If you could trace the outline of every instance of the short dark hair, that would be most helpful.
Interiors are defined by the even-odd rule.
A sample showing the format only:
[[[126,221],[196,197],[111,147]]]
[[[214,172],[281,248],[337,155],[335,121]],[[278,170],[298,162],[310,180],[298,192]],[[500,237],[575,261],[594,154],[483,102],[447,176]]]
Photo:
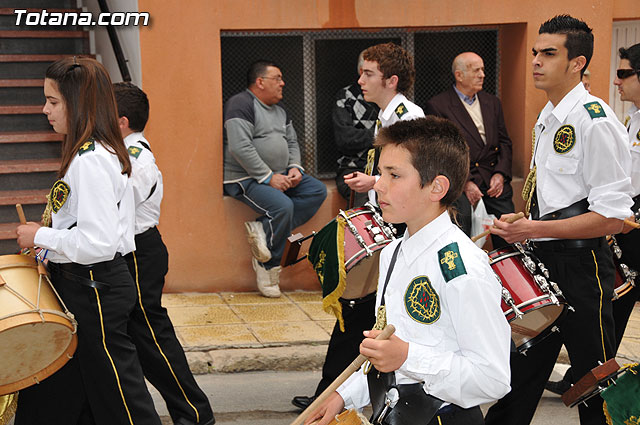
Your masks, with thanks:
[[[413,85],[415,77],[415,70],[412,56],[404,48],[390,42],[369,47],[363,53],[364,60],[372,62],[377,62],[379,68],[383,75],[383,79],[387,79],[394,75],[398,76],[397,91],[406,95]]]
[[[566,15],[558,15],[543,23],[539,29],[539,34],[562,34],[566,35],[565,47],[567,48],[569,60],[579,56],[583,56],[587,59],[585,65],[581,71],[581,78],[587,68],[593,55],[594,37],[591,28],[583,21],[565,14]]]
[[[247,88],[253,85],[258,77],[263,77],[266,71],[269,66],[279,68],[281,68],[272,61],[264,60],[259,60],[252,63],[249,68],[247,72]]]
[[[430,183],[439,175],[446,176],[450,183],[449,192],[439,201],[442,206],[449,207],[461,194],[464,186],[468,179],[469,167],[469,149],[457,126],[447,119],[433,116],[404,121],[399,121],[391,126],[382,128],[376,139],[374,145],[380,148],[390,144],[403,147],[409,151],[413,167],[419,172],[422,187]]]
[[[139,132],[143,131],[148,120],[149,114],[149,102],[146,93],[130,82],[120,82],[114,84],[114,92],[116,100],[119,117],[126,117],[129,121],[129,128],[134,131]]]
[[[619,50],[619,55],[620,59],[625,59],[629,61],[631,68],[637,71],[640,71],[640,42],[628,48],[621,47]],[[636,75],[636,77],[640,80],[640,75]]]

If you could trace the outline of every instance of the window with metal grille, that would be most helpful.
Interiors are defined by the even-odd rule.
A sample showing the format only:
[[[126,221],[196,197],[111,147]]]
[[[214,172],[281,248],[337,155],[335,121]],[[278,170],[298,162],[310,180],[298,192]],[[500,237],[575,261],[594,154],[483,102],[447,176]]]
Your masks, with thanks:
[[[421,107],[432,97],[449,88],[454,82],[451,70],[451,63],[458,54],[465,51],[474,51],[483,58],[485,66],[484,90],[497,95],[499,66],[498,29],[458,28],[445,30],[421,29],[339,30],[269,32],[264,31],[246,32],[225,31],[221,32],[222,84],[223,102],[246,88],[246,73],[250,64],[260,59],[273,61],[280,66],[285,84],[282,103],[292,118],[298,137],[302,155],[303,165],[308,173],[321,178],[334,178],[339,155],[334,143],[331,119],[331,113],[338,90],[357,81],[357,58],[360,52],[369,46],[390,41],[402,46],[414,56],[416,71],[416,80],[411,98]]]

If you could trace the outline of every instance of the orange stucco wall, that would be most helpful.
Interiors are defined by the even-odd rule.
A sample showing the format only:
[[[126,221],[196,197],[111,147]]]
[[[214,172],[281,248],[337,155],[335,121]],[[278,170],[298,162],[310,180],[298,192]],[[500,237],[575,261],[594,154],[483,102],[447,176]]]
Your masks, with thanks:
[[[192,0],[186,3],[139,0],[139,10],[149,12],[152,18],[151,26],[140,29],[143,85],[151,100],[151,118],[146,132],[151,141],[165,180],[165,193],[160,228],[170,251],[170,270],[166,290],[171,291],[219,291],[255,289],[254,276],[241,222],[256,216],[246,206],[222,196],[222,112],[220,30],[231,30],[415,27],[498,25],[500,29],[501,61],[501,94],[508,128],[514,144],[514,175],[522,177],[526,173],[531,152],[530,130],[539,111],[546,101],[544,93],[535,89],[530,76],[530,51],[540,23],[556,14],[567,13],[585,20],[593,28],[596,37],[595,52],[591,65],[593,93],[606,99],[609,85],[609,62],[612,22],[616,20],[640,18],[640,1],[636,0],[490,0],[486,1],[470,0],[260,0]],[[319,288],[307,261],[283,270],[281,286],[285,289]],[[316,216],[300,230],[304,235],[319,229],[333,217],[340,206],[337,197],[330,197]]]

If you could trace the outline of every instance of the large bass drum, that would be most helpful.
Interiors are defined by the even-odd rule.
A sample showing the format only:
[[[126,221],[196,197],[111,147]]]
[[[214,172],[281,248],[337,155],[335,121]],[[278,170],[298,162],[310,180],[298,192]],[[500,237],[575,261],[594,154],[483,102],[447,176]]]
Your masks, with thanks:
[[[8,394],[37,383],[51,375],[63,366],[71,357],[77,347],[77,323],[58,297],[48,278],[44,266],[38,265],[34,257],[25,255],[0,255],[0,395]]]

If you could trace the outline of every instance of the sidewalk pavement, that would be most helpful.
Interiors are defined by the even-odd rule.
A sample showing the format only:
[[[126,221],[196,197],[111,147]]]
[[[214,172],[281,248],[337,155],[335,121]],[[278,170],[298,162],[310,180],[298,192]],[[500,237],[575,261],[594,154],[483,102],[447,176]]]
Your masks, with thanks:
[[[336,319],[323,311],[321,292],[296,291],[286,292],[279,298],[266,298],[256,293],[205,293],[164,294],[162,300],[169,313],[179,339],[185,350],[191,369],[197,374],[220,372],[238,372],[268,370],[311,370],[322,368],[329,339]],[[640,303],[637,303],[626,330],[625,336],[617,355],[620,363],[640,362]],[[559,357],[559,363],[569,363],[564,347]]]

